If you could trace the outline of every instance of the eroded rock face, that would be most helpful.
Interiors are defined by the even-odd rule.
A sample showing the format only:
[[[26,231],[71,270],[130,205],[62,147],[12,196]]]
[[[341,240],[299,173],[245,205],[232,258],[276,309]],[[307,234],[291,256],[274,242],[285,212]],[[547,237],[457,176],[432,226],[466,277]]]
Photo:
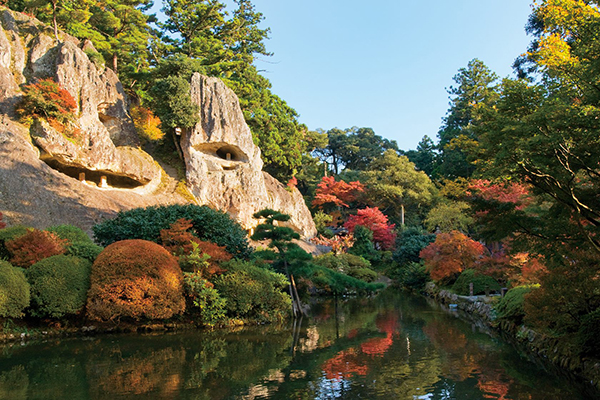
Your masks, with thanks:
[[[228,212],[247,229],[255,227],[258,221],[251,216],[260,209],[271,208],[289,214],[291,218],[288,225],[296,230],[304,237],[312,237],[317,233],[309,211],[297,189],[288,189],[270,175],[262,171],[263,162],[260,157],[260,150],[253,142],[250,130],[245,121],[236,95],[220,79],[194,74],[191,83],[191,100],[200,106],[200,120],[195,127],[183,132],[181,142],[186,164],[186,176],[189,188],[200,203]]]
[[[63,34],[61,42],[57,42],[47,27],[38,21],[6,9],[0,9],[0,112],[14,117],[14,106],[22,94],[19,86],[43,78],[53,78],[76,99],[78,106],[76,123],[78,136],[75,140],[54,129],[43,120],[34,121],[30,131],[33,143],[39,148],[41,158],[54,168],[62,172],[87,173],[89,177],[100,173],[110,177],[109,181],[126,188],[145,185],[160,180],[160,170],[149,155],[138,149],[139,143],[131,118],[128,114],[126,97],[115,73],[109,69],[98,69],[81,49],[76,39]]]

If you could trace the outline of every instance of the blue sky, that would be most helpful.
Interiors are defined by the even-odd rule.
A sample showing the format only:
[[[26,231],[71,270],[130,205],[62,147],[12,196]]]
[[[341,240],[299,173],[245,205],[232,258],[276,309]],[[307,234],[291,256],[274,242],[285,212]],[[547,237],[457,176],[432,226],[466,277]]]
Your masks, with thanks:
[[[528,0],[443,0],[421,1],[383,0],[369,2],[362,0],[253,0],[256,9],[264,14],[263,26],[271,28],[270,38],[266,43],[268,51],[275,53],[272,57],[261,57],[255,64],[273,84],[273,92],[281,97],[300,114],[299,120],[311,129],[349,128],[353,126],[370,127],[379,135],[397,141],[401,149],[413,149],[425,134],[434,139],[448,108],[447,88],[453,84],[452,77],[473,58],[478,58],[501,77],[513,76],[511,66],[515,58],[525,51],[530,41],[524,30],[531,8]]]
[[[272,83],[272,91],[283,99],[300,114],[299,120],[312,130],[333,128],[370,127],[379,135],[396,141],[402,150],[414,149],[425,134],[437,141],[437,133],[448,108],[448,89],[453,83],[452,77],[472,59],[478,58],[500,77],[512,76],[512,62],[526,50],[531,38],[526,35],[524,28],[531,10],[531,0],[434,0],[426,1],[386,0],[253,0],[256,10],[264,14],[262,26],[271,28],[270,39],[266,41],[267,50],[275,54],[271,57],[259,57],[255,64]],[[232,10],[233,0],[221,0]],[[156,0],[154,11],[160,9],[162,0]]]

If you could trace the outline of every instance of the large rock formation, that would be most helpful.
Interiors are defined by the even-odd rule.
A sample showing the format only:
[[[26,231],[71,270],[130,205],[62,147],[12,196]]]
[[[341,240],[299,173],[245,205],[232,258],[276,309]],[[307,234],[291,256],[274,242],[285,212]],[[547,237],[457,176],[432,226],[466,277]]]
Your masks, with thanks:
[[[164,165],[165,172],[152,157],[141,150],[127,107],[126,97],[116,75],[110,70],[93,64],[82,49],[93,50],[90,43],[81,44],[74,38],[62,33],[60,42],[56,41],[51,28],[34,19],[0,6],[0,210],[9,224],[19,223],[41,228],[56,224],[69,223],[90,231],[91,226],[121,210],[152,205],[197,202],[177,181],[176,172]],[[253,143],[251,134],[240,110],[237,98],[221,81],[194,75],[191,96],[201,107],[201,122],[182,136],[182,143],[185,154],[188,184],[199,204],[205,204],[228,212],[249,230],[258,223],[251,217],[255,211],[268,207],[280,210],[293,216],[289,224],[307,238],[315,234],[315,226],[298,190],[289,190],[269,175],[262,172],[261,152]],[[40,118],[27,127],[17,121],[14,107],[21,98],[23,85],[48,77],[53,78],[77,100],[78,107],[76,124],[81,133],[76,140],[67,137]]]
[[[61,33],[60,43],[55,40],[52,29],[32,18],[0,6],[0,210],[9,224],[19,223],[42,228],[55,224],[67,223],[79,226],[89,231],[92,225],[120,210],[151,205],[187,202],[175,189],[176,182],[165,174],[161,177],[161,169],[151,157],[140,149],[136,133],[128,113],[125,94],[116,76],[111,70],[99,68],[90,61],[75,38]],[[78,107],[76,124],[82,134],[77,141],[70,140],[43,120],[34,121],[30,127],[18,123],[14,109],[22,95],[22,87],[41,78],[53,78],[77,100]]]
[[[42,78],[52,78],[75,98],[78,104],[76,126],[80,135],[75,142],[42,120],[33,121],[31,136],[35,145],[40,149],[42,159],[53,168],[73,177],[86,176],[87,181],[99,184],[102,176],[107,177],[102,185],[130,188],[141,186],[160,180],[160,170],[150,157],[138,148],[138,140],[132,121],[128,114],[125,95],[116,74],[110,69],[99,69],[92,63],[74,38],[64,35],[63,41],[58,43],[48,34],[46,26],[22,14],[0,9],[2,23],[0,27],[0,76],[3,89],[0,93],[0,109],[9,115],[20,94],[19,85],[30,83]]]
[[[245,121],[236,95],[220,79],[194,74],[191,83],[191,100],[200,106],[200,119],[196,126],[182,132],[181,145],[185,157],[187,182],[190,189],[199,202],[226,211],[248,229],[257,225],[258,221],[253,218],[252,214],[264,208],[271,208],[288,214],[292,217],[287,224],[305,237],[312,237],[316,232],[315,225],[300,193],[294,188],[287,188],[267,173],[262,171],[263,163],[260,156],[260,150],[253,142],[251,132]]]

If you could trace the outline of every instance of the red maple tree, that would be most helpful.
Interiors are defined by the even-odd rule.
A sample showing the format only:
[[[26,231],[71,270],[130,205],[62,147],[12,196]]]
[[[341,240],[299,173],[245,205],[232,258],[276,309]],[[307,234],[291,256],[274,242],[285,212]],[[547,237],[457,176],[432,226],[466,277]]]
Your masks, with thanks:
[[[486,251],[485,247],[480,243],[471,239],[462,233],[457,231],[452,231],[448,233],[441,233],[437,235],[435,242],[430,244],[420,252],[420,256],[424,261],[425,265],[433,280],[438,281],[452,280],[458,276],[463,270],[474,267],[477,260],[481,258]]]
[[[335,206],[348,208],[350,203],[356,201],[358,194],[364,192],[364,185],[358,181],[348,183],[343,181],[336,181],[334,177],[329,177],[325,176],[320,183],[319,183],[315,193],[315,198],[312,203],[312,206],[322,208],[323,205],[331,204]]]
[[[351,215],[343,226],[352,234],[358,224],[364,226],[373,232],[373,242],[375,246],[383,250],[390,250],[395,247],[396,233],[394,232],[395,224],[388,224],[388,217],[381,212],[378,207],[367,207],[357,211],[357,215]]]

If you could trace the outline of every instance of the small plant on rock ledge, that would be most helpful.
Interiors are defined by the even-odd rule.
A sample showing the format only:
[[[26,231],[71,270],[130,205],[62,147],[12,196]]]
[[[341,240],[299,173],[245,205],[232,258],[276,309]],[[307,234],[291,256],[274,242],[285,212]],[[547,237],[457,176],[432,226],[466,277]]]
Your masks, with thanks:
[[[56,130],[62,134],[71,141],[78,142],[82,135],[81,130],[73,123],[77,106],[76,101],[71,94],[51,78],[46,78],[33,83],[28,84],[23,87],[23,97],[17,105],[15,111],[23,123],[30,123],[37,118],[43,118]]]

